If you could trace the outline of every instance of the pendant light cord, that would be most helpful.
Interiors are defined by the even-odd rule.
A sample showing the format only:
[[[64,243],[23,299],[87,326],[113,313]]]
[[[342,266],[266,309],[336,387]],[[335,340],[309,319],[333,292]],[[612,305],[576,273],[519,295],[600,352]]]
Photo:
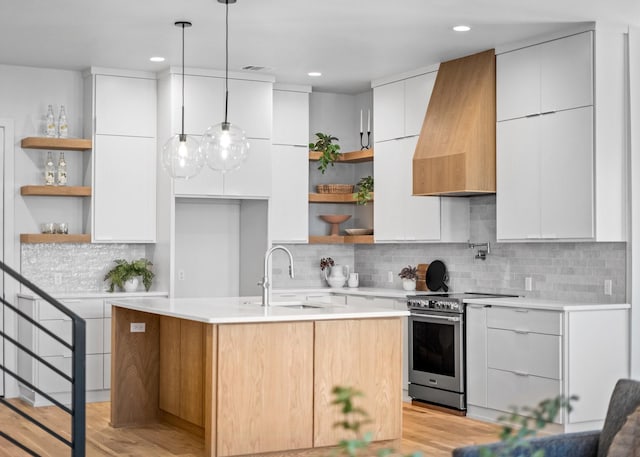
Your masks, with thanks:
[[[225,3],[226,12],[225,27],[226,34],[225,35],[225,71],[225,109],[224,124],[227,125],[228,99],[228,74],[229,60],[228,56],[229,52],[229,5],[229,1],[227,0]]]
[[[185,25],[183,22],[182,27],[182,95],[181,118],[181,141],[185,137],[184,130],[184,119],[185,115],[184,110],[185,88],[184,90],[185,84],[184,85],[185,71],[184,72],[185,65]]]

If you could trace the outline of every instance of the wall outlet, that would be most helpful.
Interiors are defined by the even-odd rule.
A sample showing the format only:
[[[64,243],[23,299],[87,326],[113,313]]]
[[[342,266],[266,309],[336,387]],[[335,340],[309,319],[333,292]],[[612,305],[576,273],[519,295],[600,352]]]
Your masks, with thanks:
[[[178,280],[182,281],[185,280],[185,274],[184,270],[179,270],[178,273]]]
[[[532,291],[532,277],[525,277],[525,290],[528,291]]]
[[[388,277],[387,281],[390,283],[393,283],[393,273],[392,271],[388,271]]]
[[[604,281],[604,294],[607,295],[612,295],[612,281],[611,279],[607,279],[605,280]]]
[[[130,332],[133,333],[144,333],[146,329],[146,324],[144,323],[131,323],[130,326]]]
[[[62,273],[55,273],[54,276],[54,284],[57,285],[61,285],[62,283]]]

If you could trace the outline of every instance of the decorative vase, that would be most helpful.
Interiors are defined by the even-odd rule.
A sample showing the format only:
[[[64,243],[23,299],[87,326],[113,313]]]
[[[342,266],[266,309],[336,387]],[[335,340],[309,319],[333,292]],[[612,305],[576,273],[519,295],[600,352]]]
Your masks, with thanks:
[[[403,289],[407,291],[414,291],[416,288],[416,280],[414,277],[413,279],[403,278],[402,281]]]
[[[139,284],[139,280],[136,276],[124,282],[124,288],[125,292],[135,292],[137,289]]]

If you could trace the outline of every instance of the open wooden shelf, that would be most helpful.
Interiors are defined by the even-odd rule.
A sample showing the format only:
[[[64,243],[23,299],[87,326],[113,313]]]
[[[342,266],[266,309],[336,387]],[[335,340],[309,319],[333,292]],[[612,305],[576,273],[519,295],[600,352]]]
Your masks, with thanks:
[[[372,161],[374,157],[374,153],[373,149],[366,149],[357,151],[345,152],[336,160],[336,162],[349,163],[356,163],[367,162]],[[309,151],[309,161],[318,161],[322,153],[317,151]]]
[[[92,190],[90,186],[54,186],[32,185],[28,185],[26,186],[22,186],[20,191],[22,196],[58,196],[81,197],[91,196]]]
[[[91,234],[21,234],[20,239],[21,243],[91,243]]]
[[[343,236],[313,236],[309,235],[309,244],[374,244],[373,235]]]
[[[343,194],[315,193],[309,193],[309,203],[357,203],[356,193]],[[367,202],[372,202],[374,198],[374,194],[372,191],[371,197]]]
[[[21,140],[21,147],[25,149],[37,149],[60,150],[68,150],[83,151],[92,149],[92,143],[91,139],[71,138],[60,138],[38,137],[26,137]]]

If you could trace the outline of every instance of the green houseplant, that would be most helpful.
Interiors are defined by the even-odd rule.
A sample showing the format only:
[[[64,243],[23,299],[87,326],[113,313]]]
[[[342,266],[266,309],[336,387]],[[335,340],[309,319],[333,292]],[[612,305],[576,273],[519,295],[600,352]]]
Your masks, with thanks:
[[[373,185],[374,185],[372,176],[367,176],[362,178],[361,178],[357,185],[358,185],[358,191],[356,195],[357,204],[362,205],[366,205],[371,198],[371,194],[373,191]]]
[[[125,289],[125,283],[135,279],[135,284],[134,291],[137,286],[137,278],[141,276],[146,292],[150,289],[154,275],[150,268],[154,265],[147,259],[141,258],[137,260],[129,261],[122,259],[117,259],[113,262],[117,264],[105,275],[104,280],[110,282],[108,292],[114,292],[116,285],[120,290]]]
[[[338,138],[331,135],[319,132],[315,134],[318,139],[315,143],[309,143],[309,148],[313,151],[322,152],[319,161],[318,169],[324,174],[329,164],[333,166],[335,161],[341,156],[339,145],[332,142],[338,141]]]

